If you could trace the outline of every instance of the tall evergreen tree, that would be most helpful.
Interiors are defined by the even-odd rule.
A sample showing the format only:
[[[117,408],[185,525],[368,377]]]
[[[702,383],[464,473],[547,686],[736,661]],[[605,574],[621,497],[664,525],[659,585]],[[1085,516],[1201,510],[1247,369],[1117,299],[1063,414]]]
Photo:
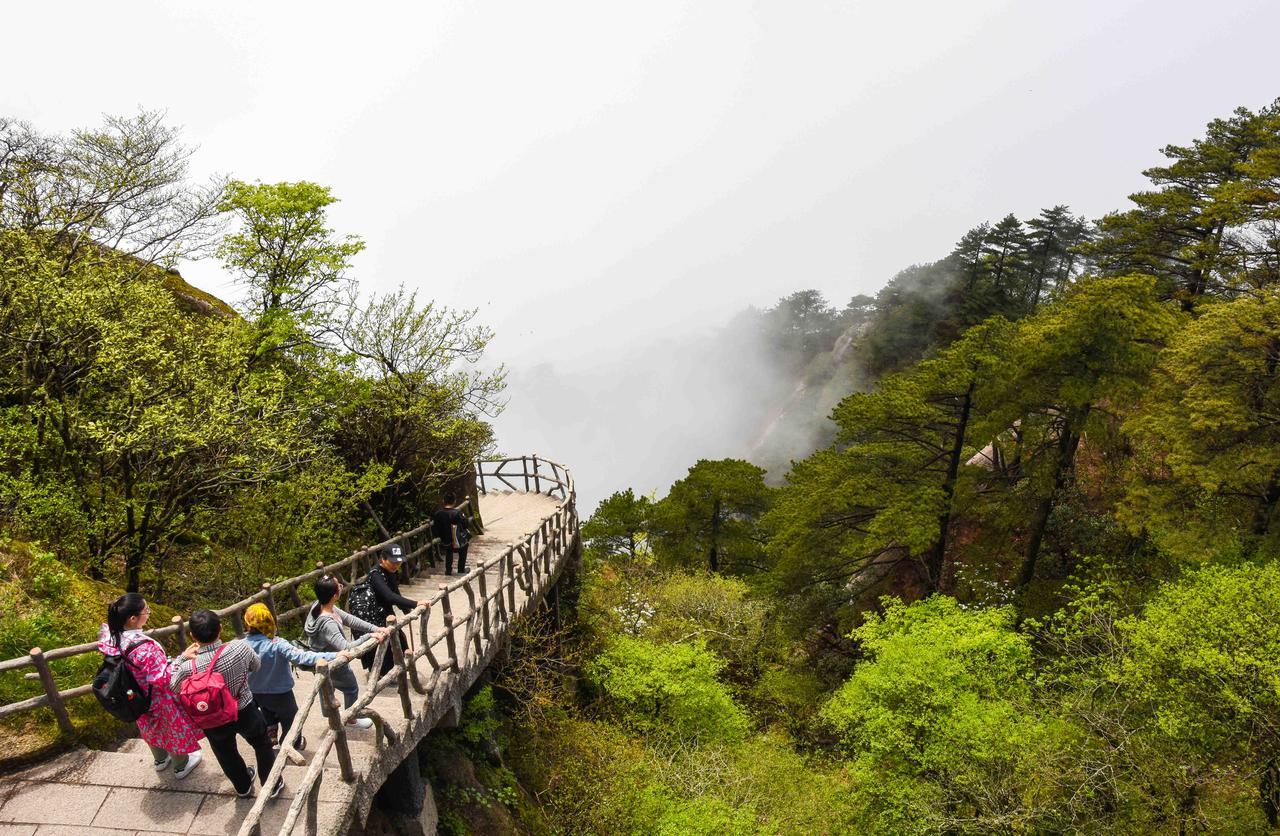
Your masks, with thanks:
[[[1106,423],[1122,402],[1132,402],[1142,390],[1161,344],[1177,326],[1175,314],[1158,299],[1154,277],[1132,276],[1087,280],[1076,285],[1063,298],[1020,323],[1002,367],[1003,375],[989,396],[994,407],[986,417],[985,438],[996,438],[1017,426],[1023,448],[1020,454],[1031,504],[1016,585],[1024,586],[1033,579],[1051,513],[1073,478],[1079,443],[1090,428],[1105,436]]]
[[[1162,152],[1172,162],[1143,172],[1155,188],[1130,195],[1136,208],[1104,217],[1100,222],[1101,238],[1089,249],[1103,271],[1112,274],[1147,272],[1162,278],[1162,293],[1180,300],[1184,310],[1190,310],[1205,295],[1230,295],[1248,282],[1240,273],[1247,265],[1247,227],[1275,205],[1265,193],[1239,187],[1249,179],[1250,164],[1258,154],[1269,154],[1280,142],[1280,101],[1256,113],[1239,107],[1230,118],[1210,121],[1204,137],[1187,146],[1167,145]]]

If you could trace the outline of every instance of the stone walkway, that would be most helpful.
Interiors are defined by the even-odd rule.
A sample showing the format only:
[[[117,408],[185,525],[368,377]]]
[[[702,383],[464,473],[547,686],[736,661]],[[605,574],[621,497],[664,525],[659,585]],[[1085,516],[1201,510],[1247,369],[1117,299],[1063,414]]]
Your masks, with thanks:
[[[57,834],[235,834],[255,799],[237,799],[229,781],[223,776],[205,740],[202,744],[204,760],[188,777],[178,782],[170,771],[156,773],[146,744],[136,738],[115,752],[78,749],[0,781],[0,836],[53,836]],[[473,566],[502,553],[508,545],[527,536],[560,507],[559,498],[523,493],[491,493],[480,497],[485,534],[472,540],[468,562]],[[320,792],[319,821],[342,821],[350,804],[331,752]],[[284,770],[286,789],[267,808],[261,832],[276,833],[284,820],[294,788],[308,767],[289,764]],[[441,572],[422,574],[401,588],[406,598],[427,598],[445,579]],[[405,723],[396,690],[388,687],[374,699],[372,706],[395,724]],[[353,761],[367,760],[374,752],[374,731],[350,731]],[[313,710],[303,728],[308,741],[318,741],[327,729],[322,712]],[[294,692],[301,708],[314,685],[314,676],[300,672]],[[433,638],[444,631],[441,607],[432,608],[428,626]],[[464,590],[453,591],[449,602],[457,615],[469,609]],[[240,740],[240,749],[247,763],[253,764],[252,751]],[[425,683],[430,667],[424,658],[417,665]],[[364,688],[363,668],[355,665]],[[518,602],[525,595],[517,589]],[[487,575],[496,576],[496,566]]]

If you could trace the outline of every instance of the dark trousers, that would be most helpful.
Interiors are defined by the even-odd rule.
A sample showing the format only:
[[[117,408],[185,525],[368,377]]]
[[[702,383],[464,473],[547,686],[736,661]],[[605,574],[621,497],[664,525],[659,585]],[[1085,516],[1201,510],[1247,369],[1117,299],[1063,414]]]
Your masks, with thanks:
[[[395,662],[393,650],[388,646],[383,659],[378,675],[380,678],[390,671]],[[365,671],[369,670],[372,666],[377,649],[376,644],[375,647],[361,656],[361,661]],[[407,651],[408,647],[408,642],[402,630],[398,630],[397,634],[401,647]]]
[[[293,692],[282,693],[255,693],[254,702],[261,711],[268,726],[279,724],[279,742],[283,744],[299,709]]]
[[[274,764],[275,756],[267,731],[266,722],[260,710],[254,704],[240,709],[237,721],[205,730],[205,735],[224,774],[230,779],[237,793],[247,793],[253,784],[243,758],[237,750],[236,735],[243,737],[253,748],[256,758],[257,772],[260,782],[265,782]]]
[[[453,569],[455,551],[458,558],[458,574],[465,574],[466,570],[466,563],[468,547],[464,545],[456,549],[450,546],[443,546],[444,551],[446,574],[453,574]]]

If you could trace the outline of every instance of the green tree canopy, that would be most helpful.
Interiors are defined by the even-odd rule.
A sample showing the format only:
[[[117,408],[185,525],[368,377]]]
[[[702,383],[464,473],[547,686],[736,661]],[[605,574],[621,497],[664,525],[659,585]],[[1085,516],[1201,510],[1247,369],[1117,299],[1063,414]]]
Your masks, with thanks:
[[[339,238],[327,225],[327,207],[338,201],[327,187],[306,181],[268,184],[231,181],[220,209],[235,216],[239,228],[224,238],[217,252],[223,263],[249,290],[242,312],[259,327],[259,354],[292,349],[331,335],[336,323],[338,309],[350,288],[349,270],[352,258],[364,249],[364,242],[352,235]]]
[[[763,569],[763,536],[758,523],[772,501],[773,491],[764,483],[764,470],[743,460],[698,460],[685,477],[673,484],[668,494],[654,509],[655,552],[660,560],[683,566],[706,566],[710,571],[755,572]]]

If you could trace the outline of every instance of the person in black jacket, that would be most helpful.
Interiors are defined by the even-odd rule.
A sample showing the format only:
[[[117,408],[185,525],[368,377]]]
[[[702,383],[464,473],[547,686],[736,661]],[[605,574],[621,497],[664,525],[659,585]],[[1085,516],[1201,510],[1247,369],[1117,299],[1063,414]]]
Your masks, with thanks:
[[[398,607],[405,614],[418,607],[418,602],[400,594],[398,572],[405,559],[401,545],[393,544],[385,547],[379,558],[379,564],[370,571],[368,581],[381,611],[380,625],[385,623],[386,618],[394,613],[394,608]],[[388,649],[384,656],[379,672],[379,677],[384,675],[394,666],[394,654]],[[367,652],[361,659],[366,670],[372,667],[376,648]],[[402,631],[398,631],[398,639],[402,647],[407,649],[408,643]]]
[[[469,519],[457,506],[457,496],[451,492],[446,492],[443,497],[444,505],[433,514],[433,533],[441,540],[445,561],[445,576],[452,575],[454,559],[456,555],[458,573],[463,575],[467,573],[466,564],[469,534]]]

